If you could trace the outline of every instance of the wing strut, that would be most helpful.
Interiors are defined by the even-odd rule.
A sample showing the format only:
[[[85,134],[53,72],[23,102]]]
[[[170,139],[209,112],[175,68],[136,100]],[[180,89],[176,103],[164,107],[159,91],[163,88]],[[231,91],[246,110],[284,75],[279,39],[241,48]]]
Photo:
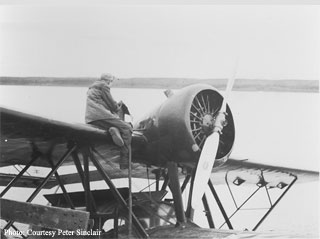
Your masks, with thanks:
[[[40,155],[38,154],[34,154],[33,153],[32,158],[29,163],[25,166],[15,178],[11,181],[10,182],[2,192],[1,191],[0,197],[3,197],[11,187],[15,186],[14,185],[22,176],[29,168],[33,163],[36,159],[38,159]]]
[[[211,181],[211,179],[209,179],[208,183],[211,191],[215,199],[222,214],[229,228],[229,229],[233,229],[233,227],[226,213],[218,195]]]
[[[67,151],[57,164],[52,169],[48,174],[47,176],[42,182],[35,190],[27,200],[26,202],[31,202],[38,194],[49,180],[58,169],[71,154],[76,148],[76,145],[73,145],[69,147]],[[3,229],[8,229],[13,225],[14,221],[9,221]]]
[[[293,175],[290,175],[294,177],[294,178],[290,184],[288,185],[286,189],[276,201],[270,208],[257,224],[253,229],[253,231],[256,231],[261,224],[271,212],[283,197],[293,185],[296,181],[298,179],[297,176]],[[267,187],[266,189],[268,190]]]
[[[129,194],[128,202],[128,206],[129,216],[128,214],[129,219],[129,223],[128,228],[129,226],[128,232],[129,230],[128,235],[130,237],[132,237],[132,213],[133,215],[132,208],[132,154],[131,145],[128,146],[129,154],[129,161],[128,176]]]
[[[86,191],[86,181],[85,177],[81,164],[80,160],[78,156],[77,152],[73,152],[72,157],[78,173],[81,180],[82,185],[85,191]],[[89,192],[89,196],[90,200],[88,202],[88,197],[86,197],[86,205],[87,209],[90,208],[95,208],[95,202],[91,192]],[[90,207],[89,203],[93,204]]]
[[[167,165],[168,169],[168,173],[170,180],[169,186],[172,193],[177,221],[177,226],[181,226],[184,227],[185,222],[186,224],[186,219],[181,192],[181,190],[179,180],[177,164],[174,162],[168,162]]]
[[[71,209],[75,209],[75,208],[71,199],[63,183],[63,182],[60,177],[59,173],[56,171],[54,175],[55,175],[56,179],[57,180],[60,187],[63,192],[63,194]],[[51,158],[49,156],[48,160],[49,164],[50,164],[52,169],[54,169],[54,165]]]
[[[229,170],[227,173],[225,179],[228,189],[234,204],[236,208],[234,212],[229,216],[227,215],[221,202],[210,178],[209,186],[214,197],[225,221],[219,228],[220,230],[226,223],[229,229],[233,229],[231,222],[231,218],[241,210],[249,210],[250,208],[243,209],[243,208],[261,189],[265,188],[269,203],[270,203],[270,207],[260,208],[251,208],[253,210],[267,210],[265,214],[261,218],[251,231],[256,231],[258,228],[268,216],[288,191],[291,188],[298,178],[297,176],[292,174],[288,174],[289,177],[293,177],[290,183],[284,183],[280,182],[277,186],[268,186],[268,182],[265,180],[264,175],[262,169],[260,176],[259,174],[260,181],[256,184],[257,188],[238,206],[233,193],[229,184],[228,177]],[[270,197],[269,190],[277,188],[281,190],[286,187],[286,189],[279,195],[274,203],[272,202]],[[242,183],[238,184],[233,181],[233,182],[237,187],[243,184]]]
[[[124,209],[129,211],[129,209],[126,202],[117,189],[107,174],[104,170],[102,165],[101,164],[95,157],[91,150],[89,151],[91,160],[94,165],[97,169],[101,175],[103,179],[107,184],[109,187],[112,193],[117,200],[123,208]],[[136,228],[141,236],[144,238],[148,238],[149,236],[140,223],[135,215],[132,212],[132,218],[133,224]]]
[[[206,195],[207,194],[204,194],[202,199],[204,208],[205,210],[205,214],[207,218],[208,223],[210,228],[215,228],[213,219],[211,211],[209,205]]]

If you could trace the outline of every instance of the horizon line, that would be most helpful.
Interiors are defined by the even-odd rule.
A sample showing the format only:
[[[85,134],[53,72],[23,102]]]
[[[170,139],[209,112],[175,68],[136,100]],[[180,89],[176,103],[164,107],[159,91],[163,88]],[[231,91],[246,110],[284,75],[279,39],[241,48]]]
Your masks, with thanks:
[[[170,88],[175,89],[181,88],[188,85],[200,83],[209,84],[220,90],[224,90],[227,82],[227,78],[194,78],[172,77],[133,77],[131,78],[122,78],[118,81],[114,82],[114,88],[145,88],[166,89]],[[280,79],[276,80],[268,79],[251,79],[237,78],[233,90],[238,91],[264,91],[287,92],[302,92],[319,93],[319,80],[308,80],[286,79]],[[4,76],[0,76],[0,85],[43,86],[86,87],[90,86],[99,77],[48,77],[34,76],[26,77]]]

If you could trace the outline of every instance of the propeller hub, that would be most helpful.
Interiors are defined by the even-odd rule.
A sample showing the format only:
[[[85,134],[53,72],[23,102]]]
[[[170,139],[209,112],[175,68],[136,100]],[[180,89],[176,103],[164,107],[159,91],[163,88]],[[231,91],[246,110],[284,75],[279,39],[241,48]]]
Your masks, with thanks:
[[[201,124],[203,132],[207,135],[211,134],[213,129],[214,117],[210,114],[205,114],[202,119],[202,124]]]

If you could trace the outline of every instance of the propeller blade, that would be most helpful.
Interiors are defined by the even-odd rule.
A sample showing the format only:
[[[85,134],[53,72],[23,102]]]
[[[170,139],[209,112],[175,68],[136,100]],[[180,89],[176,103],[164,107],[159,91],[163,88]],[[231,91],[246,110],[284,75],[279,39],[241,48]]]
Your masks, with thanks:
[[[218,132],[213,132],[206,140],[203,147],[198,163],[195,175],[193,186],[191,205],[192,208],[195,209],[199,208],[202,204],[202,198],[204,193],[207,186],[207,183],[211,174],[212,168],[215,161],[215,159],[219,144],[219,138],[220,136]]]
[[[229,96],[234,84],[235,78],[236,73],[238,65],[238,59],[236,59],[234,70],[232,75],[228,81],[226,90],[220,110],[215,120],[213,132],[210,136],[208,136],[205,142],[199,159],[194,178],[194,184],[193,182],[192,192],[191,205],[192,209],[196,209],[202,206],[202,198],[212,171],[218,149],[219,144],[220,134],[222,132],[223,124],[225,120],[226,107]]]
[[[231,76],[228,81],[225,93],[220,111],[221,112],[226,112],[226,105],[228,101],[229,96],[232,90],[235,80],[235,78],[238,66],[238,57],[235,62],[235,64],[233,72]]]

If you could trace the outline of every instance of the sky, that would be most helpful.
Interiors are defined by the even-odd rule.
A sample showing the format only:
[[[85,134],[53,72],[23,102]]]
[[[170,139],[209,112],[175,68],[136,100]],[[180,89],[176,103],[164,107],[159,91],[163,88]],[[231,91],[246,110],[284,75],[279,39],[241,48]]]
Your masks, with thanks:
[[[0,5],[0,76],[98,76],[103,72],[111,72],[120,77],[176,77],[199,78],[228,78],[233,71],[236,59],[238,59],[237,77],[259,79],[285,79],[316,80],[320,78],[320,7],[312,5],[250,5],[188,4],[103,4],[98,1],[95,5],[83,0],[80,4],[47,1],[49,4],[41,4],[37,1],[28,1],[34,3],[16,4],[10,4],[6,1]]]

